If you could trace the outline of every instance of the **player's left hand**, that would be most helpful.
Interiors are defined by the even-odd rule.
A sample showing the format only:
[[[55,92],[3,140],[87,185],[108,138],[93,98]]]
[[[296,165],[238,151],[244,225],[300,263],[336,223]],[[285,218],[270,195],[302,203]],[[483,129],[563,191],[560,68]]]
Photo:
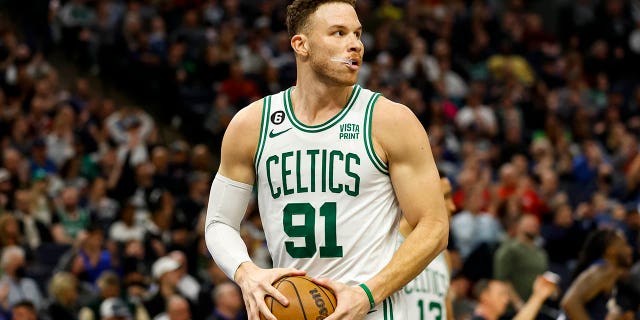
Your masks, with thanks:
[[[370,309],[370,305],[366,294],[363,289],[357,286],[348,286],[342,283],[323,278],[319,279],[313,279],[313,281],[332,290],[336,296],[337,304],[335,311],[328,317],[324,319],[329,320],[355,320],[364,319]]]

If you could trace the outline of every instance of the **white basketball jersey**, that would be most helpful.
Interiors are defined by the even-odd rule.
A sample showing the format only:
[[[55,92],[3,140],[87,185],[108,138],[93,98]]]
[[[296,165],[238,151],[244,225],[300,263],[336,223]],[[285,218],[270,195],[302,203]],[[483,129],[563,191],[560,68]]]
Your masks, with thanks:
[[[445,252],[442,252],[414,279],[402,289],[404,295],[408,315],[407,320],[447,320],[446,307],[445,303],[450,283],[450,274],[448,265],[446,259]],[[403,236],[399,236],[402,240]]]
[[[311,277],[325,277],[351,285],[356,285],[371,278],[387,264],[393,255],[397,246],[397,229],[401,212],[390,181],[387,167],[374,152],[371,137],[371,121],[373,106],[380,95],[355,85],[347,103],[341,111],[323,124],[312,126],[305,125],[296,118],[291,105],[291,89],[264,98],[260,140],[255,159],[259,208],[269,250],[275,267],[293,267],[305,271]],[[387,317],[393,318],[392,308],[398,306],[395,297],[384,301],[369,319]]]

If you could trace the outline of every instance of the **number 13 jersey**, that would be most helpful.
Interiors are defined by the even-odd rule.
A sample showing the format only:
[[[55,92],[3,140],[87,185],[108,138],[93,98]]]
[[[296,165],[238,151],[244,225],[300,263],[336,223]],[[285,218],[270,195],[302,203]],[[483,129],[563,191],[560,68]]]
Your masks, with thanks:
[[[371,278],[389,262],[398,245],[397,228],[401,213],[388,173],[388,168],[374,152],[371,136],[371,116],[379,94],[355,85],[347,103],[340,112],[323,124],[312,126],[306,125],[297,119],[292,109],[291,96],[292,88],[264,98],[260,138],[254,162],[257,176],[258,204],[269,250],[275,267],[292,267],[306,271],[311,277],[325,277],[351,285],[355,285]]]

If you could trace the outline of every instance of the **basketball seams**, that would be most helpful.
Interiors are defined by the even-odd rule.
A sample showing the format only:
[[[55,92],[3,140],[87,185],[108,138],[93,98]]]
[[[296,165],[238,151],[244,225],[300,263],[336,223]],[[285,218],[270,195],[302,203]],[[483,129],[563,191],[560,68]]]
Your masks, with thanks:
[[[278,289],[282,283],[282,279],[278,281],[274,284],[275,289],[278,290]],[[273,312],[273,305],[275,300],[272,296],[271,298],[271,302],[269,308],[270,311]]]
[[[275,299],[272,297],[271,296],[271,301],[269,309],[269,311],[273,312],[273,306]]]
[[[280,282],[286,282],[290,284],[294,290],[298,299],[301,310],[304,317],[304,320],[308,320],[307,317],[306,312],[304,308],[304,304],[298,290],[296,285],[291,281],[289,280],[284,279]]]
[[[335,308],[336,308],[333,303],[331,299],[328,294],[324,288],[319,286],[319,287],[324,294],[326,296],[329,303],[335,312]]]
[[[306,280],[319,288],[327,298],[328,301],[331,305],[333,309],[334,311],[335,309],[335,307],[331,300],[331,299],[323,286],[317,284],[306,277],[300,277],[305,280]]]
[[[304,276],[295,276],[291,277],[285,276],[275,281],[272,286],[289,298],[290,303],[287,307],[274,303],[275,299],[271,296],[267,296],[265,300],[270,297],[271,301],[266,301],[270,311],[275,315],[284,319],[306,320],[320,318],[320,310],[326,310],[330,314],[334,312],[337,304],[337,299],[330,289],[313,282],[311,278]],[[323,306],[317,304],[319,299],[326,301]],[[284,283],[290,284],[292,291],[289,287],[283,286]],[[298,305],[294,305],[296,297],[298,301]],[[292,295],[295,291],[295,297]],[[310,295],[307,295],[307,290]]]

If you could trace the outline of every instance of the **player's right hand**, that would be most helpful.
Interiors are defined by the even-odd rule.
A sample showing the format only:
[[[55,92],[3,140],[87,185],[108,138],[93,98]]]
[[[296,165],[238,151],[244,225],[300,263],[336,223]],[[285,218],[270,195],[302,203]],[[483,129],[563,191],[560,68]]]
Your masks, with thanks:
[[[336,308],[332,314],[328,316],[325,320],[357,320],[365,318],[370,308],[369,301],[366,294],[363,289],[357,286],[349,286],[345,284],[325,278],[320,278],[318,279],[313,279],[313,282],[328,288],[332,290],[336,296],[337,304]]]
[[[263,269],[251,262],[244,262],[238,268],[235,274],[235,282],[240,286],[247,311],[249,320],[259,320],[261,313],[267,320],[278,320],[270,311],[265,302],[265,298],[267,295],[271,296],[284,306],[287,306],[289,302],[284,295],[277,290],[272,284],[277,280],[285,276],[300,276],[305,275],[304,271],[299,270],[292,268],[285,268]]]

